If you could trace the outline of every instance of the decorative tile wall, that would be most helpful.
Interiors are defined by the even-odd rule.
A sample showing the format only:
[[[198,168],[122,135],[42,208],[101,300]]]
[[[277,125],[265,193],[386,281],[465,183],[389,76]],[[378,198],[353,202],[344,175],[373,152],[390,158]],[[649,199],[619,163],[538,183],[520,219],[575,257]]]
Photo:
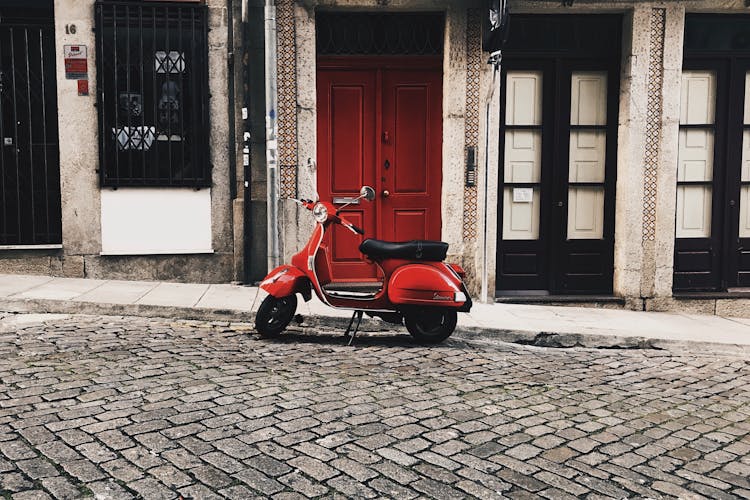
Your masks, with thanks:
[[[480,77],[482,52],[481,45],[481,9],[468,9],[467,14],[466,39],[467,63],[466,86],[465,135],[465,143],[466,151],[471,147],[476,149],[475,162],[479,162],[479,124],[480,102]],[[464,183],[463,220],[463,240],[475,240],[477,236],[477,186],[467,187]],[[475,175],[479,177],[479,164]]]
[[[659,163],[661,136],[662,98],[663,78],[663,62],[665,35],[665,28],[666,8],[654,8],[651,13],[648,82],[648,106],[646,124],[644,167],[644,186],[642,232],[642,241],[655,241],[657,183],[657,168]]]
[[[276,5],[277,41],[277,74],[278,86],[277,113],[280,192],[280,197],[297,197],[297,133],[296,100],[297,91],[296,70],[295,24],[294,13],[294,0],[277,0]]]

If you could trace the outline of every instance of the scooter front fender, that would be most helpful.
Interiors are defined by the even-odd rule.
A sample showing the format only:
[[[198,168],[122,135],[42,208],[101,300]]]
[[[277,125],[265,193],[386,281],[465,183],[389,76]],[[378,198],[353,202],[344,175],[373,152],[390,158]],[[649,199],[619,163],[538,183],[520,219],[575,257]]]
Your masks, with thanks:
[[[285,297],[293,294],[300,293],[306,302],[311,300],[311,284],[309,278],[299,268],[289,265],[282,265],[271,271],[260,284],[260,288],[277,298]]]

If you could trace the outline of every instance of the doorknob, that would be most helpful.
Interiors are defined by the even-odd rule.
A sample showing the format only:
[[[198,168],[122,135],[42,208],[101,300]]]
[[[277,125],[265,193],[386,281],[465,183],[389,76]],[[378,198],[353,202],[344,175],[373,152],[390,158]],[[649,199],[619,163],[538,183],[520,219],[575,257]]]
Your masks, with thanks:
[[[390,192],[387,190],[383,190],[382,193],[382,197],[385,198],[386,198],[390,196]]]

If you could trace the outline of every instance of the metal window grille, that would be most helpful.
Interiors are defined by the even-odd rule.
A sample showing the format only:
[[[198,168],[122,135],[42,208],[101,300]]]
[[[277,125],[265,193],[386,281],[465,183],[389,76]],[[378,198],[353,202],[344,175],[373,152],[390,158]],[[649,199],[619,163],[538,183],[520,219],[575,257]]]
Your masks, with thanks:
[[[185,3],[144,3],[132,1],[100,1],[96,2],[97,52],[100,161],[100,177],[102,186],[210,186],[208,94],[207,11],[205,6]]]
[[[316,14],[317,54],[322,55],[441,55],[443,51],[444,29],[444,13],[393,13],[327,12],[323,11]]]
[[[61,243],[61,212],[55,63],[54,30],[51,3],[47,6],[37,4],[29,7],[0,5],[0,245],[40,245]]]

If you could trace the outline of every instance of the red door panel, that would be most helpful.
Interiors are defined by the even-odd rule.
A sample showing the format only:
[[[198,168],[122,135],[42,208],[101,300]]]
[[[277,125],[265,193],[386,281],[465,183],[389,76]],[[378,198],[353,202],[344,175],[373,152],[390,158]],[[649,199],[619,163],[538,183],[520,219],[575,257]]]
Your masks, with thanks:
[[[318,190],[322,199],[328,199],[357,196],[361,185],[371,185],[378,195],[373,203],[366,202],[344,209],[344,216],[365,230],[365,237],[396,241],[416,239],[440,239],[441,232],[440,201],[442,178],[442,78],[439,66],[420,69],[397,69],[392,60],[371,58],[366,61],[348,57],[349,68],[340,59],[329,66],[319,62],[317,75],[318,163]],[[363,238],[337,225],[327,237],[334,281],[359,281],[377,279],[376,268],[364,262],[357,248]],[[414,67],[411,60],[405,67]]]
[[[319,70],[317,81],[318,129],[317,137],[318,155],[318,189],[321,199],[330,200],[335,198],[356,197],[362,185],[374,185],[375,175],[373,167],[375,160],[375,91],[376,71]],[[375,266],[365,263],[361,257],[358,247],[363,238],[337,225],[326,237],[332,266],[333,281],[350,280],[365,280],[377,278]],[[345,217],[364,229],[367,236],[375,235],[375,207],[363,204],[352,206],[342,212]]]
[[[385,220],[392,220],[394,224],[386,224],[382,229],[382,239],[400,241],[415,239],[441,239],[440,194],[442,182],[442,78],[439,70],[388,70],[383,72],[382,102],[383,106],[382,124],[383,130],[381,175],[383,180],[379,203]],[[383,191],[388,191],[389,195],[385,198]]]
[[[394,230],[393,241],[407,241],[415,239],[428,239],[429,234],[428,229],[429,224],[427,210],[393,210],[393,222],[392,226]]]

